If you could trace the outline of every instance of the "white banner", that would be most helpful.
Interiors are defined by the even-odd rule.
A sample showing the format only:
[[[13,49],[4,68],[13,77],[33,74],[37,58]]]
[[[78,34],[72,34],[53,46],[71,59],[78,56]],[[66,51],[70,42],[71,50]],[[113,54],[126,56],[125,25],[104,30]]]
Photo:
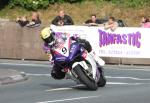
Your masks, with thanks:
[[[92,46],[94,51],[100,56],[105,57],[117,57],[134,58],[150,58],[150,29],[148,28],[144,28],[128,27],[118,28],[114,31],[108,30],[106,30],[102,27],[97,27],[79,26],[64,26],[60,27],[52,26],[50,27],[56,32],[64,32],[69,33],[72,35],[80,35],[80,37],[86,39],[90,42]]]

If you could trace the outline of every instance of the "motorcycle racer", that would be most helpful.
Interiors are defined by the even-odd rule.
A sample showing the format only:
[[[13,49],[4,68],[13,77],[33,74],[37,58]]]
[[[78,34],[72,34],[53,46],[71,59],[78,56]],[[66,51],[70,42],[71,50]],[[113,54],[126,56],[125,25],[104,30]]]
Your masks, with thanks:
[[[69,47],[65,45],[68,45],[68,43],[73,42],[77,42],[81,44],[82,44],[82,45],[94,58],[96,62],[100,65],[104,65],[105,63],[104,61],[97,56],[96,56],[92,50],[92,48],[90,44],[87,40],[79,38],[79,37],[70,36],[69,34],[65,33],[58,33],[58,34],[52,31],[50,27],[48,27],[44,28],[41,32],[41,37],[44,42],[44,46],[43,48],[46,54],[49,56],[51,62],[52,59],[53,61],[53,53],[57,51],[62,52],[63,55],[67,55],[69,51],[68,52]],[[55,79],[61,79],[65,78],[65,73],[60,66],[54,64],[54,65],[51,72],[51,76]]]

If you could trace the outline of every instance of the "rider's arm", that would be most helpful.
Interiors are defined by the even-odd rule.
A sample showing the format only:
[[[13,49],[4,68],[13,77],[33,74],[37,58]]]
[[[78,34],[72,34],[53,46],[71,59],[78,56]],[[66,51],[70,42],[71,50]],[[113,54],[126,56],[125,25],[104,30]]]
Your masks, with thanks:
[[[43,49],[48,56],[49,57],[49,61],[52,61],[52,56],[51,49],[48,45],[48,44],[45,43],[43,47]]]
[[[47,45],[49,44],[44,43],[43,47],[43,51],[44,50],[46,54],[51,54],[51,50],[49,46]]]

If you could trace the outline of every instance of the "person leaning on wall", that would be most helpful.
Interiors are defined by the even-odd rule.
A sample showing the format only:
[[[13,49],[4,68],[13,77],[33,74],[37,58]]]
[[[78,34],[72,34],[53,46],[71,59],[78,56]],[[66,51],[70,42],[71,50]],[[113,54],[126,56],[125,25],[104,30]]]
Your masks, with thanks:
[[[140,26],[144,28],[150,28],[150,21],[148,17],[143,16],[141,22]]]
[[[74,23],[71,17],[70,16],[65,14],[64,10],[63,10],[59,11],[59,12],[58,16],[53,19],[51,23],[54,25],[59,26],[70,25],[74,25]]]
[[[145,16],[144,15],[141,19],[140,27],[141,26],[142,27],[144,23],[146,23],[148,20],[149,19]]]
[[[27,23],[27,27],[37,27],[41,25],[41,22],[40,17],[38,12],[34,12],[32,14],[31,21],[30,21],[28,25]]]
[[[28,21],[27,16],[21,16],[23,17],[19,17],[16,19],[16,23],[17,23],[22,27],[23,27],[29,24],[29,19]]]
[[[107,21],[104,25],[104,27],[106,30],[109,29],[113,31],[115,31],[118,26],[118,23],[116,22],[114,17],[109,17],[108,22]]]
[[[99,19],[97,18],[96,14],[92,14],[91,17],[91,19],[90,19],[86,21],[85,21],[84,25],[91,26],[99,26],[103,24],[103,22]]]

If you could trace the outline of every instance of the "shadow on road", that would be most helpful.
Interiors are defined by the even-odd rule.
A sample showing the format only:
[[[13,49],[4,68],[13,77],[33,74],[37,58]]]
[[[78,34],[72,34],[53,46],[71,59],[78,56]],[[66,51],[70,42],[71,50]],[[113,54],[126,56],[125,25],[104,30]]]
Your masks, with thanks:
[[[71,88],[75,90],[81,90],[85,91],[89,91],[91,90],[86,87],[87,86],[82,85],[78,85],[80,86],[76,85],[76,83],[60,83],[62,84],[58,83],[60,84],[56,83],[48,83],[46,84],[40,84],[43,86],[49,87],[50,89],[54,89],[65,88]],[[69,90],[70,89],[68,89],[68,90]]]

